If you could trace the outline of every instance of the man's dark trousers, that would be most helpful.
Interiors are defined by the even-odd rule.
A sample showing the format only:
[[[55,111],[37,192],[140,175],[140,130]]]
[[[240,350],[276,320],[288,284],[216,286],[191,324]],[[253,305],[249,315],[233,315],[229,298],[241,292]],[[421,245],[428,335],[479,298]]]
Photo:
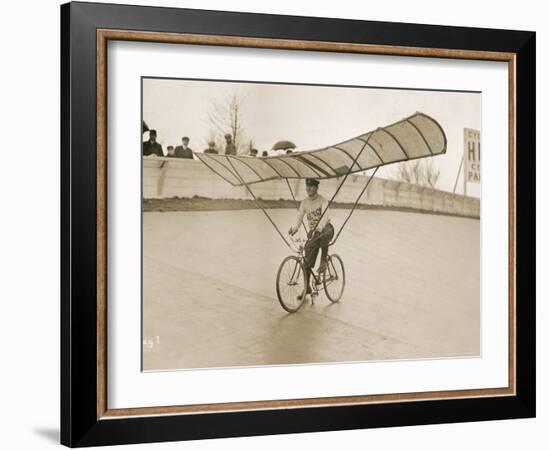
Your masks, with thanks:
[[[314,268],[319,250],[322,249],[323,256],[325,259],[328,252],[328,246],[334,235],[334,228],[329,222],[320,232],[316,231],[313,237],[305,244],[305,262],[307,275],[309,275],[309,270]]]

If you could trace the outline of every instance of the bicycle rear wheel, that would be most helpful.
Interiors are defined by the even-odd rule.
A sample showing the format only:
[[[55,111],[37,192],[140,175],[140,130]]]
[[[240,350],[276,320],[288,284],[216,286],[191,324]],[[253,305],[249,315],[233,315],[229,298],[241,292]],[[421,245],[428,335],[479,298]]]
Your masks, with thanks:
[[[327,257],[327,267],[323,275],[323,283],[326,295],[329,300],[334,303],[338,302],[342,297],[345,285],[345,272],[342,259],[338,255],[334,254]]]
[[[285,258],[280,265],[277,274],[276,285],[276,289],[279,302],[286,311],[291,313],[295,312],[302,306],[305,301],[305,294],[306,288],[305,283],[304,268],[299,258],[291,255]]]

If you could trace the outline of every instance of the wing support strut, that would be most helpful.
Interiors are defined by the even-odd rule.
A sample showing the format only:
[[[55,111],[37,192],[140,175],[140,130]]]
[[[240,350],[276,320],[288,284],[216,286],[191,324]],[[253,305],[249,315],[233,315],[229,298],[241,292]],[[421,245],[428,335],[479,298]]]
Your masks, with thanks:
[[[361,198],[372,180],[377,171],[379,167],[380,166],[377,166],[372,174],[373,175],[370,175],[368,180],[359,195],[346,219],[340,228],[338,232],[335,237],[329,245],[330,246],[331,246],[336,243],[337,240],[340,234],[352,215],[356,208]]]
[[[271,217],[263,207],[260,203],[248,184],[246,184],[240,174],[237,170],[230,158],[226,160],[228,160],[235,173],[243,185],[245,185],[248,191],[254,200],[257,207],[262,210],[262,211],[273,226],[281,238],[289,249],[293,250],[291,246],[286,239]]]
[[[287,178],[285,178],[285,179],[293,200],[295,202],[297,202],[289,182]],[[302,218],[302,222],[301,223],[306,234],[307,236],[307,230]],[[298,210],[300,206],[300,205],[298,202]]]
[[[317,223],[313,230],[310,231],[312,237],[318,226],[325,214],[328,209],[329,209],[335,198],[344,184],[351,172],[353,167],[369,143],[371,136],[375,133],[371,133],[365,141],[363,146],[356,156],[348,171],[341,182],[329,201],[326,209],[322,212],[321,216],[317,222]],[[310,237],[306,243],[306,245],[310,241]]]

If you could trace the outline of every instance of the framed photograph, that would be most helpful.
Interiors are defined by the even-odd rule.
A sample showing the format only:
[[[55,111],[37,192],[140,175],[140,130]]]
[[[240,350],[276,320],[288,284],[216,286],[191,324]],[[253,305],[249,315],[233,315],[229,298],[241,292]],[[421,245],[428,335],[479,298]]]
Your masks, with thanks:
[[[71,2],[61,7],[61,175],[62,228],[61,333],[61,443],[73,447],[535,417],[535,32]]]

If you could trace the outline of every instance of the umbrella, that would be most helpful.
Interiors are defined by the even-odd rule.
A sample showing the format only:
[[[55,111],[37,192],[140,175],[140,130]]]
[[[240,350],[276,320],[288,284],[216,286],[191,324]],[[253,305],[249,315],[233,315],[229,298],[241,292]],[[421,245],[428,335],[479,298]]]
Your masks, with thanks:
[[[296,145],[292,142],[287,140],[283,140],[277,142],[273,145],[272,150],[280,150],[295,149]]]

